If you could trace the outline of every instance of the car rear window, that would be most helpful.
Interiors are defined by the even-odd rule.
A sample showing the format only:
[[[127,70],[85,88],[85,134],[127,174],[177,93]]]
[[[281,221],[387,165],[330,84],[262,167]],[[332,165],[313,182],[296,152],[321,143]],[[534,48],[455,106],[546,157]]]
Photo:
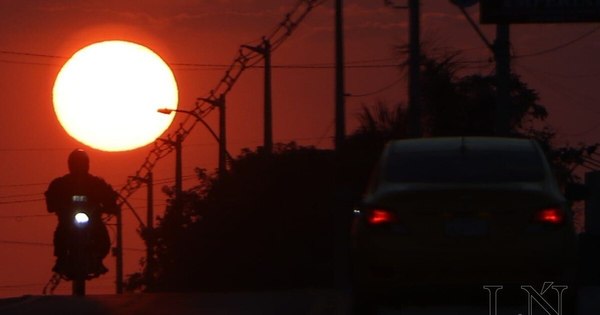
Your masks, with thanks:
[[[540,181],[544,179],[544,168],[542,159],[533,148],[529,150],[514,150],[506,151],[498,150],[442,151],[403,152],[391,150],[387,163],[385,174],[387,180],[393,182],[424,182],[428,183],[439,182],[456,182],[460,183],[479,182],[521,182]]]

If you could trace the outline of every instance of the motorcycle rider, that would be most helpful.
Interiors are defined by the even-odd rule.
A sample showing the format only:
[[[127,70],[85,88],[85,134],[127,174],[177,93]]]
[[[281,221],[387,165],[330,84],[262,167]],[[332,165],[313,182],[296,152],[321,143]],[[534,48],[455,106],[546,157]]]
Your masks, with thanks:
[[[45,193],[47,209],[49,213],[55,213],[58,218],[58,224],[54,233],[54,254],[57,258],[53,271],[69,279],[72,271],[67,259],[70,249],[74,241],[69,233],[72,224],[72,208],[74,196],[85,196],[88,214],[90,218],[92,235],[90,242],[96,265],[89,273],[89,277],[96,277],[109,271],[102,263],[103,258],[107,256],[110,250],[110,239],[106,227],[102,222],[101,217],[102,213],[117,214],[119,210],[116,200],[118,194],[103,179],[89,173],[89,157],[83,149],[76,149],[68,156],[68,163],[69,173],[52,181]]]

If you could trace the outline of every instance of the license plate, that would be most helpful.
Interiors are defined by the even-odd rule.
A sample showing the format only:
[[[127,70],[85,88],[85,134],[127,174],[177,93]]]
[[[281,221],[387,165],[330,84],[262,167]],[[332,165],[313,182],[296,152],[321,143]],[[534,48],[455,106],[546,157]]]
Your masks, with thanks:
[[[446,235],[453,236],[483,236],[488,234],[489,230],[489,225],[487,220],[476,218],[456,218],[445,222],[445,231]]]

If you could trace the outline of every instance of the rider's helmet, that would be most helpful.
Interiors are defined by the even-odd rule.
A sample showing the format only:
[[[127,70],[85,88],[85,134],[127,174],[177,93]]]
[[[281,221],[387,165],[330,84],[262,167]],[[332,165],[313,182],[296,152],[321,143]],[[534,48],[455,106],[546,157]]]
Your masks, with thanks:
[[[89,158],[87,154],[83,149],[77,149],[70,153],[68,158],[68,162],[69,172],[72,174],[87,174],[89,171]]]

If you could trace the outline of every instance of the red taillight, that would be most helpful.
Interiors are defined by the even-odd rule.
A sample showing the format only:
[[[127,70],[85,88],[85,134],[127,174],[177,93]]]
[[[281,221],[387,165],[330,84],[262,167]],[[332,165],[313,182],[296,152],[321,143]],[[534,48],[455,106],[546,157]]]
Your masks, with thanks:
[[[541,223],[556,225],[562,224],[565,220],[565,216],[563,211],[558,208],[545,208],[539,211],[538,211],[535,217],[536,222]]]
[[[396,217],[393,212],[383,209],[374,209],[369,211],[368,220],[369,224],[376,225],[387,224],[396,222]]]

